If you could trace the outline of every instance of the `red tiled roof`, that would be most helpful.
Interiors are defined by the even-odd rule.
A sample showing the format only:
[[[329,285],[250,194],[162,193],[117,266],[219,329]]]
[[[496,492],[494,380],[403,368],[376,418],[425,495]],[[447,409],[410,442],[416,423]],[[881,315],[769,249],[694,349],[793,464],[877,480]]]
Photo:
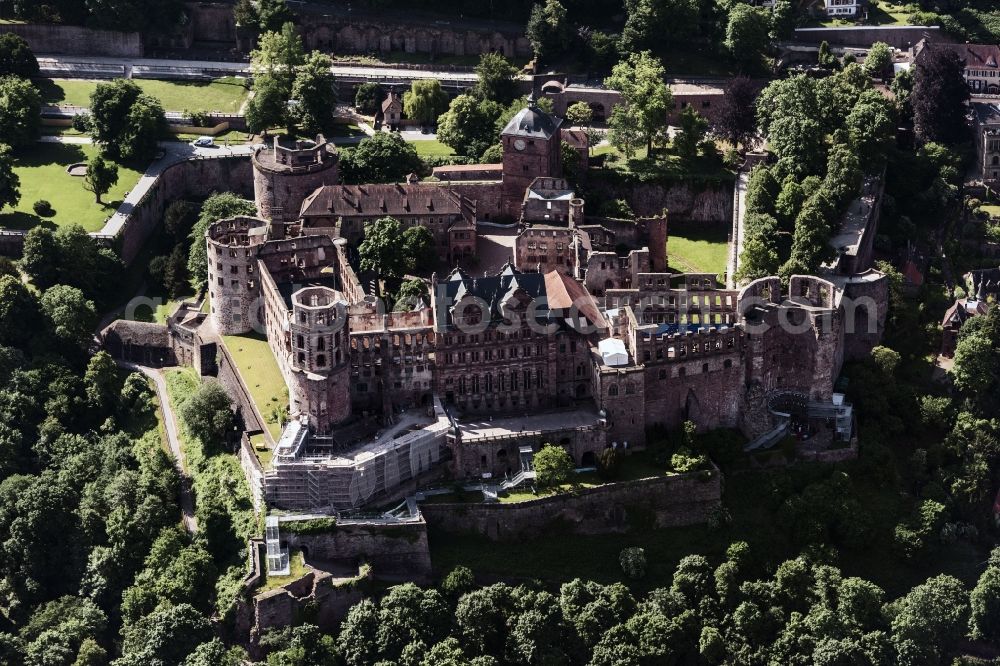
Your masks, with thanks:
[[[545,274],[545,285],[549,308],[555,310],[566,310],[574,307],[595,326],[599,328],[607,328],[608,324],[601,314],[592,296],[575,280],[569,276],[557,271],[551,271]]]

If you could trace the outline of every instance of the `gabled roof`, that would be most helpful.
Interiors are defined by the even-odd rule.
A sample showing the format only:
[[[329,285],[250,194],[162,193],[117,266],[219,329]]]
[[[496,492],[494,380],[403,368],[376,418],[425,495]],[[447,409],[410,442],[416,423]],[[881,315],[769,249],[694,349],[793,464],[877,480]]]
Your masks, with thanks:
[[[537,107],[533,102],[529,102],[529,106],[518,112],[508,123],[502,132],[502,135],[532,138],[549,139],[557,133],[562,122],[561,118],[546,113]]]
[[[331,185],[320,187],[304,200],[300,212],[300,217],[379,217],[386,216],[403,217],[415,215],[446,215],[461,214],[475,219],[475,202],[454,192],[447,187],[422,183],[349,185]]]
[[[594,326],[598,328],[607,328],[608,324],[600,312],[593,298],[582,285],[571,277],[558,271],[551,271],[545,274],[545,283],[549,306],[553,310],[565,311],[567,315],[574,308]]]

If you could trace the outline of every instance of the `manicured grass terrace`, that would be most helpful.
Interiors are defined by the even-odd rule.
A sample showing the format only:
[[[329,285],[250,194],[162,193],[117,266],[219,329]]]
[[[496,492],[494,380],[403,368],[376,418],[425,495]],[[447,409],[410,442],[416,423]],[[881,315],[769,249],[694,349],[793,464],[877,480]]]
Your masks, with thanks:
[[[159,99],[165,110],[170,111],[214,112],[237,113],[249,94],[241,79],[234,77],[226,77],[210,81],[171,81],[148,79],[132,79],[143,91]],[[46,79],[35,79],[35,84],[40,88],[44,104],[89,107],[91,94],[100,81],[79,79]]]
[[[721,275],[725,274],[729,251],[728,238],[728,227],[724,225],[713,226],[688,224],[669,229],[669,236],[667,244],[668,260],[671,268],[683,272],[710,273]]]
[[[37,143],[18,150],[15,154],[15,172],[20,179],[20,201],[14,209],[0,213],[0,228],[27,229],[42,224],[53,227],[78,223],[89,232],[100,231],[107,218],[113,214],[127,193],[139,180],[145,167],[119,165],[118,183],[101,199],[106,203],[96,204],[92,193],[83,188],[83,177],[69,175],[65,170],[69,165],[88,161],[99,152],[95,146],[51,143]],[[55,214],[42,218],[34,212],[32,206],[37,200],[48,200]]]
[[[424,157],[447,156],[452,156],[456,153],[450,147],[442,143],[438,140],[418,140],[410,142],[415,148],[419,156]]]
[[[281,429],[280,414],[288,404],[288,392],[281,372],[264,335],[252,333],[244,335],[224,336],[223,341],[233,360],[259,411],[266,422],[269,433],[276,440],[280,435]]]

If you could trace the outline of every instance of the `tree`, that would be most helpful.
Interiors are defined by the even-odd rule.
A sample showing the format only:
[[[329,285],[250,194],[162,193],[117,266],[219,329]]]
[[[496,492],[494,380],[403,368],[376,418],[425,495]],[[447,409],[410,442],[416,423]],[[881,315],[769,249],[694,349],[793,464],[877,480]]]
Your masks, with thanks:
[[[952,49],[932,48],[923,50],[916,63],[911,101],[914,112],[915,131],[920,139],[950,145],[964,141],[968,133],[965,118],[967,101],[970,95],[964,76],[964,63]]]
[[[0,210],[5,206],[16,206],[20,198],[20,181],[19,177],[14,170],[14,160],[9,146],[0,143]]]
[[[95,202],[100,204],[102,196],[107,193],[118,180],[118,167],[112,162],[105,160],[101,155],[96,155],[89,160],[84,181],[84,188],[95,195]]]
[[[646,558],[644,549],[637,547],[630,547],[622,550],[620,554],[619,561],[622,569],[626,576],[631,579],[636,580],[643,578],[646,572]]]
[[[110,355],[104,350],[91,357],[84,375],[84,384],[88,405],[98,409],[105,410],[112,404],[119,394],[119,384],[117,367]]]
[[[911,97],[914,86],[913,72],[907,68],[899,71],[895,76],[890,86],[894,99],[894,104],[897,115],[902,123],[912,123],[914,114]]]
[[[665,137],[667,112],[672,107],[672,96],[664,81],[665,73],[663,66],[649,51],[637,53],[613,67],[611,76],[605,79],[605,85],[620,92],[622,100],[613,110],[610,123],[609,141],[627,153],[633,130],[646,144],[647,150],[651,150],[654,142]]]
[[[903,597],[888,605],[887,614],[891,619],[891,640],[898,653],[898,663],[904,665],[939,663],[943,655],[947,654],[964,633],[967,627],[969,611],[969,597],[962,583],[951,576],[939,575],[914,588]]]
[[[396,295],[395,303],[393,310],[397,312],[406,312],[414,310],[425,304],[428,296],[428,288],[424,280],[418,279],[413,279],[405,282],[401,285]]]
[[[441,584],[441,589],[444,594],[449,597],[456,600],[463,595],[471,591],[475,588],[475,579],[472,571],[467,567],[460,565],[451,570],[445,577]]]
[[[702,3],[697,0],[625,0],[626,22],[623,28],[619,44],[619,48],[622,54],[635,53],[645,49],[662,48],[664,40],[672,42],[691,42],[699,35],[701,7]]]
[[[472,90],[472,95],[481,100],[496,102],[502,105],[509,105],[517,96],[517,83],[515,79],[518,73],[517,69],[501,54],[492,52],[481,55],[480,60],[475,69],[477,81]]]
[[[95,141],[101,145],[104,153],[115,159],[150,159],[157,149],[157,141],[166,129],[165,112],[157,99],[143,93],[137,84],[128,79],[117,79],[107,83],[99,83],[91,94],[90,107],[92,134]]]
[[[419,272],[430,272],[438,262],[438,255],[433,234],[426,226],[413,226],[406,229],[402,235],[402,245],[408,261],[407,270]]]
[[[211,639],[211,625],[208,619],[189,604],[180,604],[159,609],[144,617],[134,624],[123,628],[122,657],[115,662],[119,666],[135,666],[157,664],[165,666],[179,666],[182,662],[195,648]]]
[[[871,46],[865,59],[863,65],[865,73],[874,78],[882,78],[892,65],[892,47],[883,42],[874,42]]]
[[[32,325],[36,323],[38,318],[38,307],[37,303],[20,279],[8,275],[0,276],[0,345],[9,345],[20,346],[24,344],[33,336]]]
[[[382,278],[399,277],[405,271],[408,262],[405,250],[402,243],[402,228],[399,221],[391,217],[382,217],[365,227],[365,238],[358,247],[361,270],[373,272]]]
[[[45,290],[40,302],[42,310],[57,338],[79,347],[85,346],[92,336],[97,322],[97,314],[93,302],[87,299],[79,289],[63,285],[57,285]]]
[[[980,577],[970,596],[970,636],[976,640],[995,640],[1000,638],[1000,567],[991,562],[996,558],[1000,563],[1000,549],[994,549],[990,564]]]
[[[289,115],[287,101],[291,99],[298,69],[305,64],[305,56],[301,39],[291,22],[284,22],[279,32],[274,30],[263,33],[258,42],[258,48],[251,52],[251,70],[254,76],[253,95],[247,107],[247,121],[255,131],[290,123],[293,118]],[[318,80],[313,76],[308,76],[309,82],[322,86],[322,79]],[[295,128],[289,127],[290,133]]]
[[[726,48],[738,62],[746,63],[751,67],[760,60],[761,55],[768,46],[769,40],[770,20],[764,10],[747,4],[737,3],[730,9],[724,44]]]
[[[494,102],[482,100],[469,94],[462,94],[453,99],[447,112],[438,119],[437,135],[439,140],[460,155],[477,158],[496,142],[498,132],[496,125],[503,108]]]
[[[749,78],[740,76],[732,79],[728,82],[723,100],[722,107],[716,120],[716,131],[735,147],[741,148],[744,152],[751,147],[751,142],[757,137],[756,104],[758,90],[756,86]]]
[[[674,137],[674,148],[677,155],[683,160],[689,162],[697,157],[699,148],[704,140],[708,129],[708,121],[689,105],[680,113],[680,132]]]
[[[254,94],[247,104],[245,113],[248,126],[253,132],[261,132],[266,135],[271,128],[285,125],[288,118],[287,95],[279,78],[264,75],[254,81]]]
[[[397,133],[381,132],[365,138],[353,149],[343,152],[341,158],[341,175],[344,183],[381,183],[402,181],[411,173],[420,171],[422,164],[414,146],[405,140]]]
[[[560,57],[570,45],[572,38],[572,27],[569,21],[566,8],[557,0],[546,0],[544,5],[535,4],[532,9],[526,29],[526,35],[532,46],[537,63]]]
[[[239,28],[249,28],[256,29],[260,27],[260,16],[256,6],[252,0],[237,0],[233,10],[234,24]]]
[[[574,471],[574,464],[568,453],[561,447],[546,445],[533,456],[533,464],[536,474],[536,480],[541,487],[555,487],[567,482]]]
[[[199,645],[194,650],[183,662],[182,666],[240,666],[248,661],[246,653],[243,649],[237,646],[227,648],[225,644],[216,637],[210,641]]]
[[[366,82],[358,86],[355,98],[355,107],[361,113],[368,115],[374,115],[378,110],[380,102],[384,99],[385,95],[383,89],[379,84],[371,82]]]
[[[593,111],[587,103],[582,101],[578,101],[569,106],[566,111],[566,121],[572,126],[589,126],[593,119]]]
[[[304,64],[298,69],[292,89],[291,96],[297,103],[294,109],[294,115],[300,129],[312,136],[330,130],[333,120],[333,113],[337,100],[336,84],[331,70],[332,60],[325,54],[315,51],[309,55]]]
[[[13,75],[25,79],[33,78],[39,76],[39,66],[35,56],[25,39],[16,33],[5,33],[0,36],[0,76]]]
[[[237,216],[251,216],[256,214],[256,208],[253,202],[241,198],[233,193],[214,193],[203,203],[198,220],[190,232],[191,247],[187,267],[191,278],[197,287],[203,287],[207,279],[207,248],[205,235],[209,227],[217,221]]]
[[[985,335],[977,334],[960,336],[955,352],[952,376],[956,386],[960,390],[970,395],[978,395],[988,390],[996,379],[998,372],[998,364],[997,355],[994,349],[994,342]]]
[[[203,381],[198,388],[181,406],[179,412],[186,428],[191,435],[199,439],[207,452],[217,452],[222,450],[228,436],[232,433],[235,423],[232,407],[232,400],[224,388],[217,381]]]
[[[846,127],[862,161],[873,169],[884,163],[886,155],[893,142],[895,134],[895,123],[890,103],[879,91],[869,90],[862,94],[846,119]]]
[[[735,277],[739,283],[747,283],[755,279],[772,275],[776,273],[780,265],[780,260],[775,240],[777,236],[778,224],[772,215],[748,211],[744,219],[744,238],[743,247],[739,260],[739,266]]]
[[[286,25],[294,21],[295,16],[288,6],[286,0],[261,0],[257,11],[260,29],[264,31],[279,31]]]
[[[13,76],[3,76],[0,80],[0,137],[14,148],[32,143],[38,138],[41,112],[41,99],[37,88],[28,80]]]
[[[447,93],[443,89],[439,80],[433,79],[413,80],[410,90],[404,93],[403,100],[404,113],[409,119],[416,120],[425,125],[435,124],[437,120],[448,108],[449,102]]]
[[[27,275],[31,276],[37,285],[44,289],[56,283],[59,269],[58,246],[53,233],[50,229],[43,227],[34,227],[26,234],[21,258],[19,263],[20,267]]]

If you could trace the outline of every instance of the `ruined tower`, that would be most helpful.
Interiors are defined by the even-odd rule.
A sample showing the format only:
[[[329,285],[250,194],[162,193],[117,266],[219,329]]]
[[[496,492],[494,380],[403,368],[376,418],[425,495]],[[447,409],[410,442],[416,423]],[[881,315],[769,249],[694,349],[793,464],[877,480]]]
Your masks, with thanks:
[[[273,145],[257,148],[252,156],[255,198],[259,217],[275,222],[274,233],[281,238],[284,223],[295,221],[299,216],[299,208],[303,200],[320,186],[338,184],[338,155],[335,147],[320,135],[314,140],[281,141],[279,137],[274,138]]]
[[[211,318],[219,335],[232,335],[250,332],[258,319],[259,280],[256,255],[258,248],[266,241],[267,221],[249,217],[237,217],[216,222],[206,231],[207,255],[207,283],[211,305]]]

